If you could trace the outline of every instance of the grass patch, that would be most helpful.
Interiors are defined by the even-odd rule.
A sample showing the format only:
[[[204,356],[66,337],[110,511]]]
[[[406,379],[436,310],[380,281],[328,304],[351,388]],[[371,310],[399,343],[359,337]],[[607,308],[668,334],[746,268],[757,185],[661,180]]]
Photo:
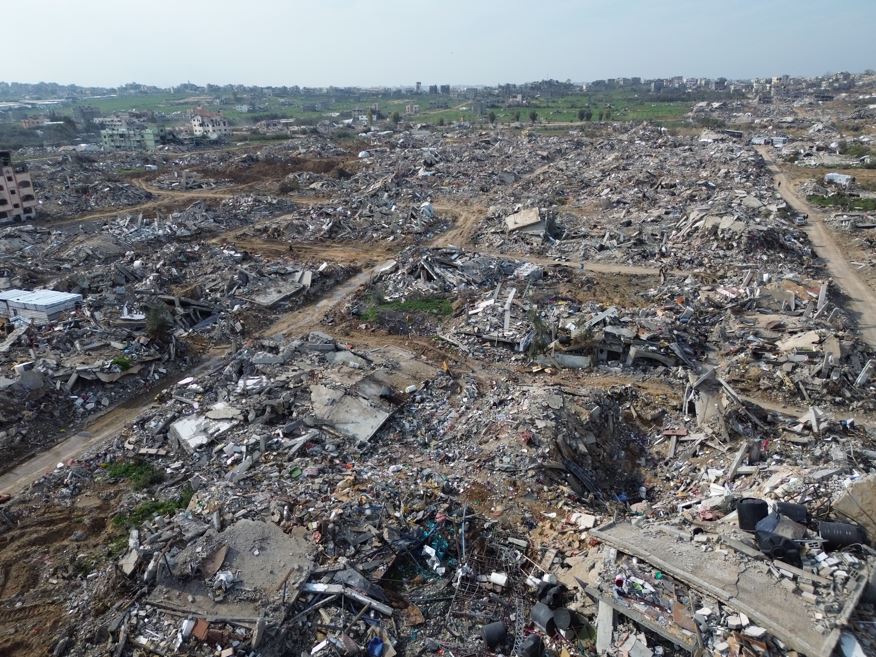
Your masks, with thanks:
[[[872,211],[876,210],[876,198],[865,198],[846,195],[848,194],[836,194],[831,196],[817,195],[808,195],[807,200],[814,205],[825,208],[835,208],[848,211],[849,210]]]
[[[869,145],[859,142],[840,141],[838,150],[842,154],[853,157],[860,158],[869,155],[876,155],[876,150],[871,149]]]
[[[126,356],[121,355],[113,358],[111,364],[119,367],[122,371],[126,371],[130,369],[132,365],[132,361]]]
[[[175,499],[169,500],[148,500],[141,503],[128,512],[117,514],[112,521],[116,527],[128,529],[139,526],[157,515],[168,515],[187,507],[193,495],[193,491],[190,486],[186,485],[179,496]]]
[[[107,548],[108,556],[112,559],[116,559],[122,556],[128,548],[128,533],[120,533],[107,543]]]
[[[105,469],[110,478],[128,480],[131,484],[133,489],[137,490],[141,490],[158,483],[164,481],[164,474],[156,469],[150,464],[140,461],[120,461],[105,465]]]
[[[363,318],[368,321],[374,321],[382,314],[388,312],[411,313],[426,313],[438,316],[449,316],[453,311],[452,304],[449,299],[441,297],[424,297],[402,301],[382,302],[373,302],[363,313]]]

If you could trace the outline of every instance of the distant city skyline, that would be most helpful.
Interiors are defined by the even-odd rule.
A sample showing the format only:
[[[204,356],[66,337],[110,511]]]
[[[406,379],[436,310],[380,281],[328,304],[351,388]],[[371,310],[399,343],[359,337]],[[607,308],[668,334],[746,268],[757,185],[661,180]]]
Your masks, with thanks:
[[[859,72],[876,67],[876,42],[870,33],[876,21],[876,3],[871,0],[838,0],[828,3],[805,0],[736,0],[630,0],[620,3],[590,0],[521,1],[446,0],[438,5],[406,0],[326,0],[306,3],[295,0],[255,0],[247,4],[221,0],[154,0],[147,5],[106,0],[46,0],[18,5],[16,21],[30,29],[9,31],[6,48],[15,55],[15,67],[0,74],[7,82],[51,82],[115,88],[129,82],[170,88],[183,82],[272,86],[402,87],[421,80],[424,85],[485,86],[549,79],[585,81],[623,77],[663,78],[672,76],[745,79],[786,74],[810,77],[837,71]]]

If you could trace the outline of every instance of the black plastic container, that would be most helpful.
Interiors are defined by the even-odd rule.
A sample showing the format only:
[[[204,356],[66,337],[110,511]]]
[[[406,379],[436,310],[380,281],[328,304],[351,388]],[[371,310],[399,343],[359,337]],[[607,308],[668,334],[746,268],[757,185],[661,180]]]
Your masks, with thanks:
[[[555,626],[558,630],[565,630],[569,629],[572,623],[572,615],[569,609],[565,608],[558,608],[553,611],[553,618]]]
[[[736,508],[739,528],[745,531],[753,532],[758,522],[768,515],[769,511],[767,501],[755,498],[744,498],[738,501]]]
[[[771,558],[780,560],[798,567],[802,566],[799,545],[794,541],[775,532],[781,522],[786,517],[777,511],[774,511],[758,522],[755,531],[758,546],[763,553]]]
[[[550,636],[556,632],[556,627],[554,619],[554,611],[545,604],[538,602],[532,607],[531,614],[531,618],[537,627]]]
[[[799,547],[794,541],[773,533],[762,531],[757,531],[757,540],[758,546],[764,554],[770,557],[798,567],[802,567],[802,560]]]
[[[776,505],[776,511],[796,522],[802,524],[807,524],[811,519],[808,509],[804,505],[795,503],[785,502],[778,502]]]
[[[818,527],[820,537],[825,540],[825,547],[828,549],[834,549],[849,546],[855,544],[861,544],[866,542],[866,535],[862,527],[848,523],[838,522],[828,522],[820,521]]]
[[[525,639],[521,645],[519,653],[521,657],[543,657],[545,653],[545,648],[544,643],[540,635],[536,634],[531,634]]]
[[[493,650],[501,645],[507,639],[507,627],[502,621],[487,624],[482,627],[481,633],[485,643],[491,650]]]

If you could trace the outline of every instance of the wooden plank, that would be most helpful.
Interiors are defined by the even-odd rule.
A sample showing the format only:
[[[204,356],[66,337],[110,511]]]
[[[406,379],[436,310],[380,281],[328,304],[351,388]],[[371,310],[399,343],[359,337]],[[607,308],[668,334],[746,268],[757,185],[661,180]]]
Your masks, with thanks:
[[[739,468],[742,464],[745,457],[751,449],[751,443],[745,439],[737,452],[728,472],[726,479],[726,482],[732,482],[735,478]]]

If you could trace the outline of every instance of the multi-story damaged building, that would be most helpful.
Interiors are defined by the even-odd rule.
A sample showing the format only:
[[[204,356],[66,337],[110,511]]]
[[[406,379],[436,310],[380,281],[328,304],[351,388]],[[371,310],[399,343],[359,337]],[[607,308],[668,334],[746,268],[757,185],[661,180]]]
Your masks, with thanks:
[[[2,174],[0,181],[0,222],[13,221],[23,221],[35,218],[37,202],[35,197],[31,178],[26,165],[22,163],[13,166],[10,151],[0,151],[0,170]]]
[[[156,138],[155,131],[151,128],[123,127],[117,128],[109,128],[101,131],[101,144],[104,150],[147,151],[151,151],[155,149],[156,145]]]
[[[232,131],[228,120],[218,113],[209,112],[199,108],[193,111],[191,121],[194,137],[206,137],[212,140],[220,139],[230,136]]]

